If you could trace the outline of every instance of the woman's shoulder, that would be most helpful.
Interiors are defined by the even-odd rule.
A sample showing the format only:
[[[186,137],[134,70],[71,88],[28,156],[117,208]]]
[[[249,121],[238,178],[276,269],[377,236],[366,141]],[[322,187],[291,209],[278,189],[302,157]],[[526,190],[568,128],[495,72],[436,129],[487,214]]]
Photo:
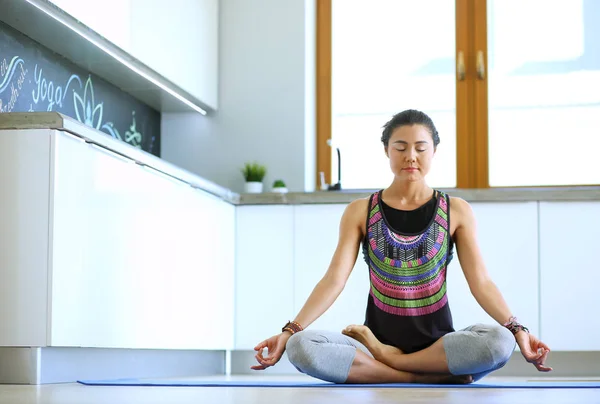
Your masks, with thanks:
[[[462,198],[453,196],[449,196],[450,213],[455,223],[459,223],[465,220],[471,221],[474,217],[474,213],[471,205],[467,201]]]
[[[457,196],[453,196],[448,194],[446,194],[450,203],[450,208],[462,209],[466,208],[469,204],[470,203],[464,200],[464,199]]]
[[[463,210],[470,207],[469,203],[465,200],[462,198],[445,194],[448,195],[449,200],[451,209],[453,208],[459,210]]]
[[[382,190],[378,190],[373,192],[367,196],[359,198],[353,200],[348,204],[346,209],[355,212],[363,212],[366,214],[369,209],[370,202],[375,202],[374,198],[375,198],[380,194]]]
[[[369,197],[359,198],[354,200],[349,203],[346,208],[346,211],[355,214],[366,214],[368,210],[370,201],[371,200],[371,196],[367,196]]]
[[[363,235],[366,227],[366,219],[368,215],[370,199],[371,200],[370,196],[363,198],[359,198],[352,201],[346,206],[343,216],[342,221],[346,221],[350,223],[352,227],[359,227]]]

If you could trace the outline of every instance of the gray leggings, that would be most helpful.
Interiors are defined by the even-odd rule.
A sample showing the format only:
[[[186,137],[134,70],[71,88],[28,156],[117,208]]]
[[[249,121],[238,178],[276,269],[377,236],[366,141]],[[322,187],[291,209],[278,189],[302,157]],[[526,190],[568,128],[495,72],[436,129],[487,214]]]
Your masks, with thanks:
[[[517,342],[511,332],[503,326],[477,324],[461,330],[447,334],[442,337],[448,365],[451,375],[471,375],[475,381],[504,366],[508,362]],[[357,348],[372,357],[370,353],[364,345],[356,340],[340,333],[314,330],[306,330],[291,336],[287,343],[286,349],[289,360],[299,371],[319,379],[336,383],[344,383],[347,379]]]

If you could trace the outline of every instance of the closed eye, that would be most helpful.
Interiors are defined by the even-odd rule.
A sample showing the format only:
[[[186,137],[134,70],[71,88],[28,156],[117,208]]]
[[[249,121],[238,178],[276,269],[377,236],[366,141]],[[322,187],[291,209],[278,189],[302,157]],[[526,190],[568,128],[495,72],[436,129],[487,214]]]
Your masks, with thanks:
[[[428,150],[426,149],[416,149],[418,153],[419,152],[424,152]],[[395,150],[403,152],[407,150],[405,149],[397,149]]]

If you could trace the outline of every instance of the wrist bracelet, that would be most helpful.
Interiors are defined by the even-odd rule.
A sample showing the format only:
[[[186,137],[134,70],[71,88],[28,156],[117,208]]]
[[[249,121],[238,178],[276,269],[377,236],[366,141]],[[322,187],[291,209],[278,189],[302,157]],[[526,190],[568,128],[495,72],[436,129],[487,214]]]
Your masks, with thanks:
[[[303,327],[298,323],[294,321],[288,321],[284,327],[282,328],[282,332],[287,331],[291,332],[293,334],[292,335],[298,332],[303,331]]]
[[[502,325],[505,327],[515,335],[520,331],[524,331],[528,333],[530,333],[529,332],[528,328],[519,323],[518,322],[516,317],[512,316],[507,322]]]

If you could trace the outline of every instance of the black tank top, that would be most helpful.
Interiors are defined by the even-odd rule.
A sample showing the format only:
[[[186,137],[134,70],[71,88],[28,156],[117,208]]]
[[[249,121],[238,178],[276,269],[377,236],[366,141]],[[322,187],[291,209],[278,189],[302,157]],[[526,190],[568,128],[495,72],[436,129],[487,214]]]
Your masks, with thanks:
[[[406,233],[414,234],[423,232],[429,224],[435,212],[437,205],[437,200],[436,191],[428,202],[416,209],[408,211],[396,209],[389,206],[381,199],[380,201],[383,208],[384,215],[392,227]],[[450,236],[449,241],[450,258],[452,258],[454,243],[452,238]]]
[[[394,346],[406,353],[416,352],[429,346],[447,333],[454,331],[451,314],[446,295],[446,268],[453,256],[453,241],[449,234],[449,197],[437,190],[429,201],[415,210],[405,211],[392,208],[383,202],[380,191],[371,196],[369,212],[367,220],[367,234],[363,243],[363,252],[365,260],[369,266],[371,286],[366,313],[365,323],[382,343]]]

